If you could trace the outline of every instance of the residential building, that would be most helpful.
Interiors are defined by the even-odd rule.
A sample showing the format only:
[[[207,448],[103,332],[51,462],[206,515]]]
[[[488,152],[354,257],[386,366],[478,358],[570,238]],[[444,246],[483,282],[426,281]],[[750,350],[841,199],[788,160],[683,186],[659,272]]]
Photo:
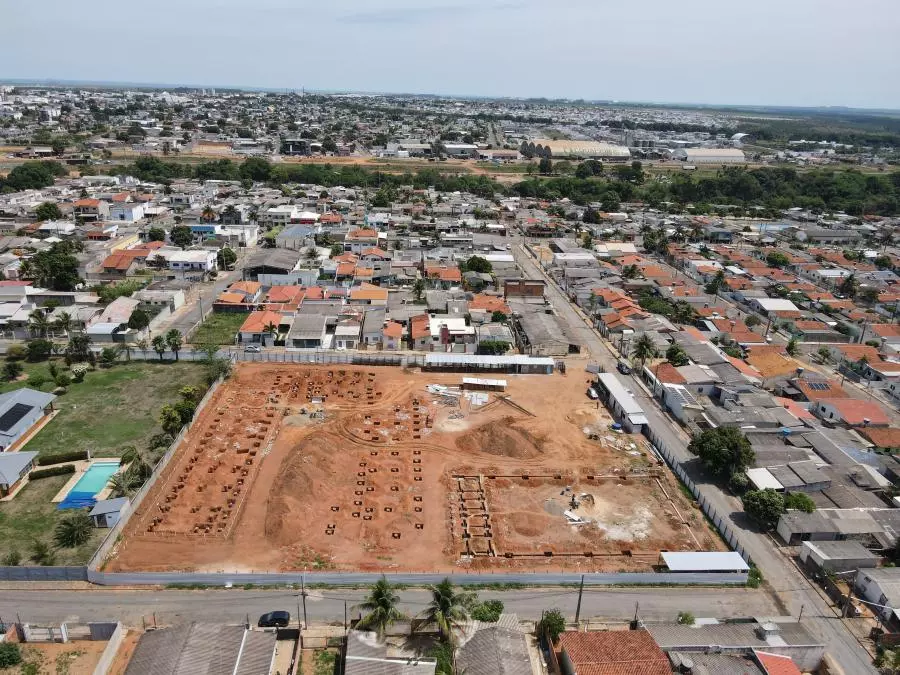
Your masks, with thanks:
[[[18,452],[0,452],[0,498],[6,497],[15,492],[33,469],[38,453],[36,452],[22,451]]]
[[[56,395],[24,387],[0,395],[0,452],[6,451],[25,435],[48,414],[52,411]]]
[[[671,675],[672,670],[667,656],[647,630],[615,631],[563,632],[559,637],[560,668],[563,675],[610,674]]]

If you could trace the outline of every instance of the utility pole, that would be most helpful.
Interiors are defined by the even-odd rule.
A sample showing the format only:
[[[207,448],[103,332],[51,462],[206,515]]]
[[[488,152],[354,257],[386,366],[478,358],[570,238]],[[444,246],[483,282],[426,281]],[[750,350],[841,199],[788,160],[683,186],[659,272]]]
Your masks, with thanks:
[[[580,583],[578,599],[576,609],[575,624],[579,624],[584,584],[584,575],[581,575],[581,579]]]
[[[348,601],[344,600],[344,621],[345,637],[348,631],[348,609],[347,602]]]
[[[307,595],[305,589],[305,577],[301,575],[301,593],[303,613],[303,618],[304,628],[308,627],[308,623],[306,605],[306,599]]]

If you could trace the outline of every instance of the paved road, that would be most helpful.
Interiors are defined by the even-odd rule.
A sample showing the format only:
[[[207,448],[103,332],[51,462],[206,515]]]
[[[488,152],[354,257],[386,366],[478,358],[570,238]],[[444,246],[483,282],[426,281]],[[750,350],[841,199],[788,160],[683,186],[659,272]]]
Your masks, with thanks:
[[[739,501],[721,490],[696,471],[692,456],[687,450],[688,436],[658,408],[656,401],[647,396],[637,377],[624,377],[615,372],[616,358],[600,335],[586,323],[584,317],[568,300],[552,279],[547,286],[546,293],[558,315],[570,325],[575,336],[581,339],[595,361],[603,365],[608,372],[613,372],[632,391],[644,410],[650,427],[675,456],[719,514],[728,519],[743,545],[788,613],[797,616],[802,608],[805,616],[814,615],[807,624],[813,632],[830,647],[830,652],[845,673],[875,673],[869,655],[836,617],[835,612],[788,558],[777,549],[772,540],[747,526]],[[549,279],[521,246],[515,246],[514,253],[517,261],[529,277]]]
[[[201,320],[201,305],[204,317],[211,311],[213,300],[232,283],[241,279],[241,272],[239,268],[233,271],[220,273],[216,280],[212,283],[204,283],[199,285],[200,291],[193,301],[187,303],[176,311],[166,325],[157,332],[163,333],[173,328],[178,330],[183,335],[187,336]]]
[[[297,616],[297,593],[282,589],[268,591],[257,590],[148,591],[0,591],[0,619],[11,621],[18,615],[22,621],[70,621],[119,620],[130,626],[141,626],[143,619],[152,624],[154,613],[159,624],[192,621],[239,622],[249,615],[252,621],[267,610],[284,609]],[[708,588],[624,589],[609,590],[585,588],[581,614],[581,619],[627,620],[633,618],[637,603],[641,617],[648,621],[672,621],[680,611],[688,611],[699,617],[773,616],[780,612],[767,594],[747,589]],[[571,619],[576,614],[577,588],[551,589],[520,589],[513,591],[483,591],[478,594],[481,599],[501,599],[507,612],[515,612],[523,619],[539,619],[542,611],[556,606]],[[338,589],[323,590],[312,588],[306,602],[309,622],[343,621],[344,600],[350,609],[365,597],[366,590]],[[402,610],[413,615],[422,611],[429,599],[425,590],[406,590],[401,592]]]

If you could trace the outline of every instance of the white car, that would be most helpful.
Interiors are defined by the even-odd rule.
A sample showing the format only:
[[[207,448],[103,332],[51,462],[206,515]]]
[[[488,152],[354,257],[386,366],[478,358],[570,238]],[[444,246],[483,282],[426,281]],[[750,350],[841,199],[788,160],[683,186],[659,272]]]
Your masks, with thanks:
[[[249,345],[244,348],[244,352],[251,353],[261,353],[262,350],[260,346],[256,345]]]

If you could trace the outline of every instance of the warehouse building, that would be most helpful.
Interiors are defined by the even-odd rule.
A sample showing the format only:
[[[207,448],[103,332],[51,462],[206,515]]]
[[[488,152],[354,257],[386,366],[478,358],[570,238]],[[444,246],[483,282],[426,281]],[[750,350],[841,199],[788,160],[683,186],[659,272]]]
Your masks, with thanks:
[[[622,162],[630,160],[631,156],[629,149],[625,146],[595,141],[552,140],[548,139],[534,139],[536,140],[523,142],[520,149],[523,155],[556,159],[569,159],[573,158],[592,159],[605,161]]]
[[[742,150],[735,148],[690,148],[686,149],[678,149],[673,154],[673,158],[691,164],[733,164],[746,163],[746,158]]]

